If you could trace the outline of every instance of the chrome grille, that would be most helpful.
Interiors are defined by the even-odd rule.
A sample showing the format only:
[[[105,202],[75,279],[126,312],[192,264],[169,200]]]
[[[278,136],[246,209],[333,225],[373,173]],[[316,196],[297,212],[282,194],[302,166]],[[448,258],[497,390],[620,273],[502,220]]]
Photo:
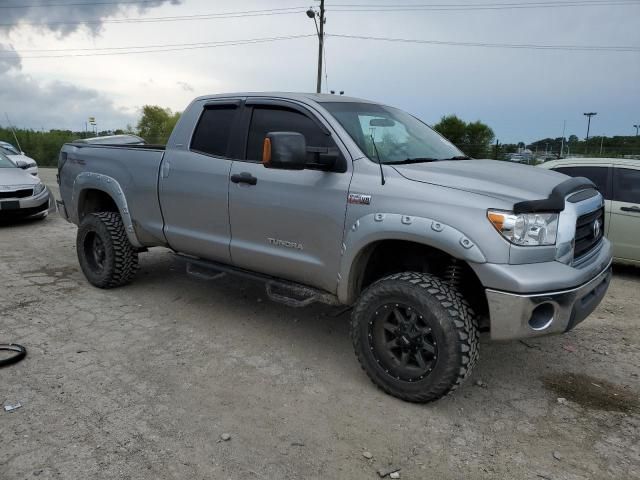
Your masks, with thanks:
[[[605,221],[604,214],[604,207],[578,217],[576,224],[575,244],[574,253],[574,261],[578,260],[589,252],[598,245],[604,236]],[[599,222],[599,228],[594,227],[596,222]]]

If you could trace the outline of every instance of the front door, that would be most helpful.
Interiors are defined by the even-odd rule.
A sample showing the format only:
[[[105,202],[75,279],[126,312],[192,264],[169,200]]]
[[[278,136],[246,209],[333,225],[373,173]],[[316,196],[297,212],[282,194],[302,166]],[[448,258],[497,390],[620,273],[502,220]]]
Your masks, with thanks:
[[[335,167],[329,171],[313,167],[300,171],[268,169],[261,164],[263,141],[268,132],[297,132],[305,135],[308,147],[337,147],[326,126],[308,110],[287,102],[282,104],[275,102],[247,106],[246,117],[249,126],[245,160],[233,162],[229,194],[231,231],[231,256],[233,264],[239,267],[280,277],[333,292],[336,290],[349,186],[352,169],[342,152]]]
[[[640,169],[627,166],[617,165],[614,169],[613,194],[610,219],[609,238],[613,242],[614,256],[620,259],[640,262]]]

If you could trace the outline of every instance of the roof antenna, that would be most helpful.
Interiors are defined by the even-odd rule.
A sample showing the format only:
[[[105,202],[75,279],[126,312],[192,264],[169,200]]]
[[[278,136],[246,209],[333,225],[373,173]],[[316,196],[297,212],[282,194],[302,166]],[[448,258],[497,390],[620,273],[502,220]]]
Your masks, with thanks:
[[[381,178],[381,185],[385,185],[386,182],[383,170],[382,165],[376,143],[372,134],[370,134],[370,138],[371,138],[375,153],[380,170]]]
[[[20,152],[22,153],[22,149],[19,142],[16,134],[15,129],[12,124],[10,120],[7,112],[5,112],[5,116],[13,134],[14,138]]]

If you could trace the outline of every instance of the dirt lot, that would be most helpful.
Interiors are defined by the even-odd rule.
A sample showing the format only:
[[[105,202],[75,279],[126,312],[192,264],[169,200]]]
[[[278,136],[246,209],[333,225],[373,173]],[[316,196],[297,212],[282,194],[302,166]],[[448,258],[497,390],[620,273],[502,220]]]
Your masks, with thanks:
[[[160,249],[141,256],[141,272],[132,286],[106,292],[90,287],[79,270],[75,252],[75,227],[54,214],[44,221],[0,227],[0,342],[18,342],[28,347],[28,357],[20,363],[0,370],[0,403],[22,402],[23,407],[13,412],[0,411],[0,479],[5,480],[34,478],[91,479],[176,479],[377,478],[377,469],[391,464],[400,467],[402,479],[640,479],[640,411],[638,407],[640,360],[640,269],[617,269],[607,298],[591,318],[567,335],[522,342],[481,345],[481,360],[471,380],[454,395],[432,405],[405,404],[376,390],[357,364],[348,338],[347,315],[324,305],[296,311],[267,300],[260,285],[228,277],[208,282],[191,279],[169,251]],[[43,177],[49,185],[55,184],[53,171],[44,171]],[[232,435],[229,441],[218,441],[224,432]]]

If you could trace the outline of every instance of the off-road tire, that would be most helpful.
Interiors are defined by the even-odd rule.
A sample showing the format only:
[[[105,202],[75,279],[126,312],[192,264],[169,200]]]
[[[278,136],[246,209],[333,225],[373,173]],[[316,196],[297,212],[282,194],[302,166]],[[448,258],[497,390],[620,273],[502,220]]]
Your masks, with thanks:
[[[386,277],[374,283],[364,291],[353,310],[351,324],[351,335],[356,355],[363,369],[375,385],[387,393],[406,401],[421,403],[437,400],[455,390],[469,375],[479,356],[479,336],[477,323],[474,312],[458,290],[443,280],[430,274],[407,272]],[[423,377],[402,379],[387,371],[378,354],[380,349],[376,346],[372,336],[373,323],[382,308],[403,303],[420,312],[429,323],[433,340],[437,345],[432,362],[432,370]]]
[[[90,283],[96,287],[106,289],[118,287],[129,283],[135,275],[138,269],[138,253],[129,241],[120,214],[115,212],[100,212],[87,215],[82,221],[78,230],[76,244],[77,253],[80,265],[85,276]],[[103,262],[98,265],[88,244],[97,237],[103,246]]]

